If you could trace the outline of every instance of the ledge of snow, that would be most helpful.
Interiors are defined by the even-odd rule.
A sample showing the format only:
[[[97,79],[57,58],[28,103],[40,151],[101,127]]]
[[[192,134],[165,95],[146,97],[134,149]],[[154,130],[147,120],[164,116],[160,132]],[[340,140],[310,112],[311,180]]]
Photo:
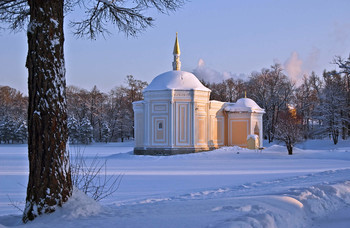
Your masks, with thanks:
[[[247,140],[251,138],[254,138],[252,139],[256,140],[260,137],[258,135],[252,134],[247,136]]]
[[[225,111],[234,112],[252,112],[261,113],[265,113],[264,109],[263,109],[257,105],[255,101],[249,98],[240,98],[242,99],[238,99],[236,103],[232,103],[225,107]]]
[[[211,91],[211,90],[205,87],[198,79],[194,74],[188,72],[182,71],[170,71],[159,75],[152,80],[148,87],[144,89],[144,92],[150,91],[165,90],[192,90]]]

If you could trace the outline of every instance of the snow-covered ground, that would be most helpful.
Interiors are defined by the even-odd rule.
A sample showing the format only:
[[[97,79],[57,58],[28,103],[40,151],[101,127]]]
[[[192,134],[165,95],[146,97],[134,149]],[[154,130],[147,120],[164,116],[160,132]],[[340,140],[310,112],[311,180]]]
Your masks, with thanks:
[[[21,213],[11,203],[23,209],[28,171],[27,150],[26,145],[0,145],[0,227],[14,227],[129,227],[350,227],[350,141],[341,141],[335,147],[330,140],[315,140],[300,144],[294,151],[294,155],[289,156],[284,146],[264,144],[267,148],[261,153],[236,147],[227,147],[208,152],[193,154],[170,156],[136,156],[132,154],[133,143],[94,144],[87,146],[71,146],[69,150],[84,150],[86,159],[91,160],[97,153],[103,162],[107,158],[108,175],[124,174],[119,190],[113,195],[97,203],[76,190],[69,202],[52,214],[43,216],[25,225],[20,223]]]

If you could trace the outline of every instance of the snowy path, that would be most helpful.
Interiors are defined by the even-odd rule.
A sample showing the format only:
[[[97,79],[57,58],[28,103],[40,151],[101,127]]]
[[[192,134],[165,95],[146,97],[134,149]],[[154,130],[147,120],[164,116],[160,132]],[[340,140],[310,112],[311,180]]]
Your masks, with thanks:
[[[342,142],[336,147],[323,141],[305,143],[295,150],[295,155],[288,156],[285,148],[277,145],[270,146],[262,154],[239,148],[223,148],[212,152],[164,157],[146,156],[135,156],[130,153],[132,144],[95,144],[85,148],[85,155],[89,160],[97,153],[104,159],[108,159],[108,174],[124,173],[124,177],[119,190],[114,196],[102,201],[102,207],[76,192],[70,203],[53,215],[45,216],[23,227],[47,227],[49,223],[57,224],[49,227],[94,227],[102,225],[106,227],[301,227],[333,227],[350,224],[346,214],[350,209],[350,142]],[[26,148],[14,145],[8,146],[0,145],[0,183],[5,183],[0,185],[0,225],[14,226],[20,217],[18,211],[8,205],[7,193],[15,201],[24,201],[27,176]]]

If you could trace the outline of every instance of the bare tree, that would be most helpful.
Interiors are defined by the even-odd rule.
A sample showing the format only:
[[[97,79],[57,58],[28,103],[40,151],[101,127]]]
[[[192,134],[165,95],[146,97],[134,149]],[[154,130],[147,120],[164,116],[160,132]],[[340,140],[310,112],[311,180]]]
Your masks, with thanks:
[[[71,155],[72,182],[77,188],[92,198],[97,201],[101,200],[111,195],[117,191],[120,185],[123,175],[108,175],[107,170],[107,161],[101,162],[97,155],[94,156],[90,163],[88,163],[85,157],[84,153],[84,149],[79,146],[75,146]]]
[[[26,109],[28,105],[28,98],[24,96],[23,95],[23,94],[15,89],[8,86],[0,86],[0,121],[6,117],[10,117],[16,120],[20,121],[24,121],[26,118],[27,111]]]
[[[226,89],[226,97],[227,95],[226,101],[230,102],[234,102],[243,97],[246,89],[245,83],[240,79],[236,79],[230,78],[223,81],[224,84]]]
[[[315,131],[314,127],[314,123],[316,119],[314,117],[314,111],[317,106],[320,102],[320,93],[322,85],[321,80],[313,71],[310,76],[304,75],[303,84],[298,87],[295,92],[295,107],[297,111],[297,114],[301,117],[302,121],[304,137],[306,139],[313,135]]]
[[[278,121],[280,110],[287,110],[287,104],[289,104],[294,94],[294,86],[288,78],[283,72],[281,65],[277,64],[271,65],[271,69],[262,69],[260,73],[253,73],[250,79],[249,84],[249,96],[256,101],[259,106],[265,109],[266,113],[263,118],[264,118],[264,135],[268,137],[269,142],[273,141],[275,133],[275,126]]]
[[[65,10],[72,11],[77,7],[81,7],[85,13],[83,20],[71,22],[77,36],[86,36],[94,39],[97,35],[109,33],[107,27],[110,22],[125,34],[133,36],[152,24],[153,19],[144,15],[144,10],[148,8],[154,8],[163,13],[176,10],[179,6],[183,4],[183,0],[136,0],[132,1],[122,0],[117,1],[99,0],[84,1],[80,0],[2,0],[0,4],[0,21],[9,24],[9,29],[16,30],[22,30],[28,22],[27,28],[28,50],[26,65],[28,72],[29,103],[28,108],[28,126],[29,180],[27,190],[26,204],[23,217],[23,223],[33,219],[43,213],[50,213],[54,211],[56,206],[61,206],[72,194],[72,184],[69,163],[69,156],[66,148],[67,136],[66,90],[64,52],[64,39],[63,26]]]
[[[297,116],[295,111],[293,110],[287,110],[289,111],[284,111],[280,112],[279,117],[279,121],[277,122],[274,135],[277,140],[285,143],[289,155],[293,155],[293,148],[296,143],[300,142],[305,138],[303,138],[301,122],[301,118]]]

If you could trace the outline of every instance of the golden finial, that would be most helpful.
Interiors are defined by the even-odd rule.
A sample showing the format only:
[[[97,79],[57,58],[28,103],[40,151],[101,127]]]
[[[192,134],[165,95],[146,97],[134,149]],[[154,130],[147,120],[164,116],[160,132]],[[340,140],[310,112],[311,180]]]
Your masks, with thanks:
[[[247,98],[247,95],[245,90],[245,97],[243,98]]]
[[[176,55],[180,55],[180,49],[178,39],[178,34],[176,31],[176,38],[174,46],[173,54]]]
[[[181,69],[180,53],[180,49],[178,39],[178,34],[176,31],[176,38],[173,52],[174,58],[174,60],[172,64],[173,66],[173,70],[176,71],[180,71]]]

